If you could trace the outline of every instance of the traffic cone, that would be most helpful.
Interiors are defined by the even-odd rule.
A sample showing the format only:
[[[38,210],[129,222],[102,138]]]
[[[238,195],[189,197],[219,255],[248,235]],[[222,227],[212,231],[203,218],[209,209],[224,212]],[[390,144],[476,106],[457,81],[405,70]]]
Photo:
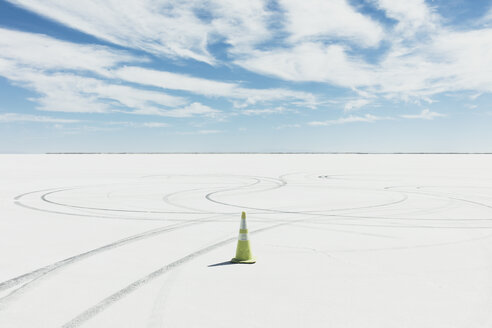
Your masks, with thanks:
[[[246,215],[243,211],[241,217],[241,222],[236,252],[236,256],[230,262],[237,263],[245,263],[252,264],[256,262],[252,255],[250,247],[250,243],[248,237],[248,232],[246,222]]]

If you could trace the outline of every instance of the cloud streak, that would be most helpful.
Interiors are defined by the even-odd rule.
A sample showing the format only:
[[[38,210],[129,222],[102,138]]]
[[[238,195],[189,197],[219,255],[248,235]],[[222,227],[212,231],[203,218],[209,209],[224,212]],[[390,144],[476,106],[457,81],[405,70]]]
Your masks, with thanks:
[[[367,114],[363,116],[356,116],[352,115],[334,120],[320,121],[313,121],[308,123],[308,125],[313,126],[329,126],[345,124],[350,123],[355,123],[359,122],[372,123],[378,121],[387,120],[391,120],[395,119],[391,117],[386,117],[371,115],[372,114]]]
[[[131,113],[135,114],[146,115],[151,115],[164,116],[178,118],[187,118],[195,116],[203,116],[213,118],[217,117],[223,113],[221,111],[196,102],[181,108],[169,109],[165,109],[154,107],[148,107],[141,109],[136,110]]]
[[[208,45],[224,40],[235,51],[243,51],[268,38],[269,32],[267,27],[269,15],[266,9],[266,3],[261,0],[253,0],[242,2],[227,0],[215,0],[195,1],[191,0],[177,1],[126,0],[118,1],[113,0],[107,1],[87,0],[83,2],[62,0],[8,0],[9,2],[85,33],[120,46],[142,50],[160,56],[190,59],[215,65],[216,60],[209,52]]]
[[[492,75],[490,70],[492,29],[486,24],[474,30],[454,30],[443,25],[443,18],[423,0],[370,0],[366,4],[381,11],[397,24],[389,25],[360,12],[346,0],[310,0],[302,2],[291,0],[280,0],[276,9],[263,0],[240,2],[228,0],[184,1],[145,1],[131,0],[102,2],[89,0],[83,2],[55,0],[9,0],[10,2],[78,30],[115,44],[161,56],[173,58],[193,59],[214,65],[220,64],[212,50],[215,45],[227,44],[226,52],[232,63],[256,73],[294,82],[321,82],[345,88],[361,90],[384,98],[413,99],[428,99],[437,94],[466,90],[492,93]],[[112,71],[112,78],[172,90],[181,90],[210,97],[228,97],[239,108],[265,101],[288,100],[313,108],[318,102],[313,95],[289,90],[264,90],[246,89],[234,83],[215,81],[168,72],[132,66]],[[11,60],[30,61],[38,67],[64,66],[68,69],[89,70],[104,74],[109,67],[138,59],[122,52],[96,46],[68,45],[60,40],[55,44],[46,38],[40,41],[15,32],[0,30],[6,43],[0,45],[7,50],[3,57]],[[386,49],[377,61],[368,61],[354,49],[379,46],[386,41]],[[35,61],[29,54],[33,50],[40,54]],[[481,20],[489,22],[490,11]]]
[[[332,0],[328,1],[318,0],[308,0],[304,1],[290,0],[280,0],[279,3],[285,11],[285,29],[290,34],[289,41],[295,43],[304,40],[310,41],[317,40],[336,40],[341,39],[348,40],[362,47],[373,47],[378,45],[384,37],[384,31],[380,24],[356,11],[346,0]]]
[[[4,113],[0,115],[0,123],[24,122],[45,123],[58,123],[69,124],[82,122],[80,120],[66,119],[57,118],[46,116],[32,115],[28,114],[10,113]]]
[[[12,65],[18,65],[34,67],[38,70],[64,70],[85,71],[98,73],[104,75],[106,70],[119,64],[127,62],[144,62],[148,60],[144,57],[137,57],[132,55],[125,51],[115,50],[108,47],[96,45],[84,45],[58,40],[42,34],[30,33],[12,30],[0,27],[0,57],[4,62],[5,66],[7,61]]]
[[[477,94],[492,93],[492,29],[488,24],[491,11],[473,27],[459,29],[446,25],[436,9],[423,0],[369,0],[365,2],[366,11],[355,6],[349,0],[309,0],[305,1],[283,0],[273,3],[261,0],[241,2],[231,0],[179,1],[122,0],[116,1],[9,0],[11,3],[119,47],[77,43],[59,40],[49,36],[0,28],[0,74],[13,84],[32,91],[31,99],[38,110],[59,112],[151,115],[181,119],[202,118],[221,120],[228,116],[280,114],[315,109],[331,101],[346,113],[367,106],[377,107],[380,101],[431,103],[436,95],[467,91]],[[353,115],[335,120],[313,120],[309,125],[325,126],[358,122],[372,122],[398,118],[430,120],[445,115],[425,108],[420,114],[395,116]],[[220,73],[216,79],[205,78],[203,67]],[[326,87],[335,87],[341,96],[332,92],[330,100],[325,93]],[[174,63],[197,65],[182,70]],[[266,75],[270,78],[271,83],[261,83]]]
[[[315,107],[318,101],[315,96],[307,92],[303,92],[284,89],[255,89],[245,88],[236,83],[222,82],[163,71],[138,67],[124,67],[111,72],[114,76],[124,81],[162,88],[163,89],[184,91],[209,97],[222,97],[234,100],[235,107],[241,108],[261,102],[287,100],[302,105],[310,107]]]
[[[414,119],[433,120],[434,118],[441,117],[446,117],[447,115],[441,113],[435,112],[433,112],[428,109],[425,109],[420,112],[422,113],[410,115],[412,114],[401,115],[402,118],[410,119]]]
[[[191,96],[198,95],[210,98],[222,98],[233,103],[235,108],[243,108],[264,102],[289,101],[294,105],[312,108],[319,102],[312,93],[282,89],[253,89],[242,87],[239,83],[218,81],[136,66],[120,66],[125,63],[140,63],[147,60],[129,54],[125,51],[114,50],[104,46],[82,45],[57,40],[44,35],[0,29],[0,74],[18,85],[36,92],[38,96],[31,98],[40,110],[53,111],[96,113],[106,113],[123,111],[175,117],[189,117],[200,115],[212,116],[213,111],[197,101],[189,101]],[[190,93],[186,96],[175,96],[162,91],[177,91]],[[149,87],[157,87],[163,90],[148,90]]]
[[[439,117],[446,117],[447,115],[437,112],[433,112],[428,109],[424,109],[421,113],[417,114],[403,114],[398,117],[386,116],[378,116],[370,114],[366,114],[361,116],[351,115],[333,120],[319,121],[314,121],[306,123],[311,126],[329,126],[345,124],[352,123],[357,123],[361,122],[366,123],[373,123],[379,121],[397,120],[398,118],[409,119],[413,119],[432,120]]]

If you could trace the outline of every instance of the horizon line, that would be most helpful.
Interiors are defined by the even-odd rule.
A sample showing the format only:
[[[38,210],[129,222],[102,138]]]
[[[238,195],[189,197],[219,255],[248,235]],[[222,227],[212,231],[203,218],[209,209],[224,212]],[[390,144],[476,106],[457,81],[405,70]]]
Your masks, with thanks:
[[[383,154],[381,155],[390,154],[417,154],[427,154],[431,155],[434,154],[438,155],[440,154],[447,155],[445,154],[455,155],[453,154],[459,155],[476,154],[491,155],[492,152],[48,152],[44,153],[40,153],[39,154],[54,155],[64,155],[62,154],[71,155],[81,155],[88,154],[86,155],[97,154],[129,154],[142,155],[149,154],[147,155],[171,154],[227,154],[359,154],[363,155],[365,154],[370,155],[375,154],[373,155]],[[38,153],[24,153],[27,154],[38,154]]]

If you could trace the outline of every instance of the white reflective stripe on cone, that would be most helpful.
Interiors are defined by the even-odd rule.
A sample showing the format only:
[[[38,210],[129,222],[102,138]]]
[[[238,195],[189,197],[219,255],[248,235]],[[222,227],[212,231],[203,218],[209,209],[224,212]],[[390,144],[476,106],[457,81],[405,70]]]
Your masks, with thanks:
[[[240,229],[247,229],[246,222],[246,221],[247,220],[243,219],[242,218],[241,223]]]
[[[238,240],[239,239],[241,241],[247,241],[248,239],[248,234],[244,233],[240,233],[239,236]]]

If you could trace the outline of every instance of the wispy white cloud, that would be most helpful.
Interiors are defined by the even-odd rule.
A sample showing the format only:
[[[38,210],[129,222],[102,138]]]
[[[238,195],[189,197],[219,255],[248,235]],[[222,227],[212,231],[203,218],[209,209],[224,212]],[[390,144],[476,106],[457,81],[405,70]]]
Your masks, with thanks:
[[[73,125],[67,126],[64,124],[53,124],[53,128],[62,133],[66,135],[75,135],[87,133],[100,132],[112,132],[117,131],[121,129],[121,127],[109,126],[93,125],[86,124],[80,125]]]
[[[301,125],[299,124],[285,124],[277,126],[274,128],[278,130],[286,129],[301,128]]]
[[[212,27],[211,34],[208,39],[209,43],[214,43],[215,39],[223,39],[230,47],[229,52],[232,54],[240,54],[250,52],[257,44],[269,40],[273,35],[272,29],[268,27],[275,14],[267,9],[268,2],[263,0],[250,0],[246,1],[226,0],[210,0],[206,1],[202,1],[203,6],[207,8],[213,18],[210,23]]]
[[[74,70],[95,72],[101,74],[105,74],[106,70],[119,64],[127,62],[139,62],[146,61],[145,57],[140,57],[133,56],[124,51],[118,50],[114,50],[108,47],[93,45],[83,45],[70,42],[62,41],[41,34],[29,33],[6,29],[0,27],[0,57],[5,63],[10,61],[10,65],[16,64],[24,66],[34,67],[38,70]]]
[[[384,11],[388,17],[398,21],[397,32],[401,33],[406,36],[410,36],[423,29],[435,29],[441,18],[426,4],[425,0],[372,0],[378,8]]]
[[[84,32],[113,43],[159,55],[194,59],[215,64],[218,60],[209,52],[210,44],[228,43],[227,51],[234,63],[252,71],[290,81],[316,81],[392,98],[407,100],[417,98],[429,100],[436,94],[461,90],[492,93],[490,65],[492,28],[483,28],[474,30],[456,31],[442,25],[442,18],[425,0],[371,0],[367,2],[397,21],[396,27],[385,25],[359,12],[347,0],[311,1],[279,0],[280,12],[263,0],[240,2],[231,0],[181,1],[143,1],[133,0],[100,2],[95,0],[80,2],[56,0],[10,0],[10,2]],[[296,102],[303,106],[314,107],[318,102],[312,94],[287,90],[258,90],[245,88],[235,83],[208,80],[172,73],[140,68],[134,66],[120,69],[113,69],[111,78],[119,78],[125,81],[208,96],[227,97],[239,108],[250,106],[258,102],[283,100]],[[26,35],[2,30],[5,52],[3,57],[11,60],[30,61],[38,67],[64,67],[68,69],[91,70],[104,75],[109,67],[138,59],[122,52],[94,46],[73,46],[61,41],[55,44],[46,38],[42,40],[27,40]],[[388,49],[379,61],[369,63],[353,48],[376,46],[383,40],[388,43]],[[33,53],[42,54],[34,58]]]
[[[489,9],[483,16],[480,20],[479,23],[480,23],[486,26],[492,26],[492,5]]]
[[[468,97],[472,100],[475,100],[481,96],[483,94],[481,93],[475,93],[471,95]]]
[[[176,3],[169,1],[143,1],[135,0],[117,1],[113,0],[109,1],[86,0],[82,2],[76,1],[54,0],[39,1],[33,0],[9,0],[11,2],[68,26],[112,43],[128,47],[140,49],[160,55],[190,58],[206,62],[214,62],[207,50],[207,38],[211,27],[193,14],[193,1],[185,1]]]
[[[365,106],[372,102],[370,101],[372,100],[361,98],[359,99],[351,100],[347,102],[346,103],[344,107],[344,111],[351,111]]]
[[[328,1],[320,0],[307,0],[303,1],[293,0],[280,0],[279,3],[285,11],[286,18],[285,23],[285,28],[290,34],[290,42],[298,42],[304,40],[310,41],[317,40],[327,40],[340,39],[352,41],[357,45],[366,47],[378,45],[384,35],[384,31],[380,24],[374,21],[358,12],[345,0],[332,0]]]
[[[173,73],[164,71],[132,66],[133,67],[123,67],[112,72],[113,76],[129,82],[159,87],[164,89],[179,90],[211,96],[222,96],[231,94],[239,86],[234,83],[215,81],[207,79],[189,76],[189,75]]]
[[[149,128],[158,128],[169,127],[170,125],[166,123],[158,122],[144,122],[146,123],[142,123],[142,126]]]
[[[291,111],[286,108],[279,106],[279,107],[260,109],[251,109],[243,110],[239,113],[246,115],[261,115],[278,114],[283,113],[287,111]]]
[[[40,96],[30,99],[37,103],[37,109],[47,111],[105,113],[116,111],[131,111],[152,106],[165,106],[170,107],[182,105],[187,102],[182,98],[168,95],[160,92],[150,91],[122,85],[112,84],[102,80],[71,74],[64,74],[60,73],[50,74],[14,65],[8,70],[0,70],[0,74],[8,78],[17,84],[34,91]]]
[[[373,4],[399,23],[393,28],[387,27],[388,31],[384,37],[390,47],[378,61],[370,63],[351,48],[349,36],[345,36],[342,42],[331,44],[315,38],[301,38],[295,43],[265,50],[257,50],[237,59],[235,63],[249,70],[289,81],[304,82],[311,81],[322,82],[386,98],[395,98],[406,101],[413,99],[431,101],[431,96],[442,93],[467,90],[479,92],[492,92],[492,67],[486,63],[492,62],[492,43],[487,41],[492,38],[492,29],[486,28],[464,31],[456,31],[442,25],[440,16],[424,0],[372,0]],[[316,26],[312,31],[322,31],[323,22],[316,23],[316,15],[312,14],[314,18],[301,24],[307,29]],[[300,12],[314,12],[321,7],[313,1],[292,4],[307,7]],[[335,2],[325,2],[325,6],[335,6]],[[343,13],[342,9],[333,13]],[[358,45],[365,45],[359,41]]]
[[[366,114],[362,116],[358,116],[352,115],[346,117],[342,117],[334,120],[316,121],[308,122],[308,125],[315,126],[328,126],[359,122],[372,123],[379,121],[396,120],[398,119],[398,117],[386,116],[378,116],[370,114]],[[417,119],[432,120],[435,118],[448,116],[437,112],[433,112],[428,109],[424,109],[421,113],[417,114],[408,114],[400,115],[399,118],[408,119]]]
[[[104,1],[88,0],[82,2],[62,0],[7,0],[10,2],[95,37],[119,45],[142,50],[161,56],[191,59],[212,64],[217,62],[207,49],[210,44],[223,41],[231,45],[233,51],[239,51],[265,39],[269,34],[267,27],[269,14],[266,9],[266,3],[261,0],[240,1],[224,0],[209,0],[203,1],[185,0],[181,1],[119,0]]]
[[[392,120],[395,118],[389,117],[377,116],[369,114],[367,114],[363,116],[357,116],[351,115],[347,117],[343,117],[335,120],[319,121],[313,121],[308,123],[308,125],[315,126],[328,126],[344,124],[350,123],[363,122],[372,123],[377,121],[386,120]]]
[[[308,42],[299,44],[291,48],[286,48],[264,51],[257,51],[251,54],[251,57],[245,59],[237,60],[236,64],[253,71],[293,81],[305,81],[328,82],[337,85],[352,88],[374,84],[372,80],[373,76],[369,65],[347,55],[346,49],[342,46],[338,45],[325,45],[321,43]]]
[[[12,113],[4,113],[0,115],[0,123],[23,122],[49,123],[61,123],[66,124],[77,123],[81,122],[80,120],[66,119],[58,118],[47,116],[42,116],[26,114]]]
[[[209,97],[222,97],[235,100],[235,107],[246,107],[260,102],[273,101],[291,101],[295,104],[302,105],[309,107],[315,107],[318,101],[314,95],[310,93],[290,90],[286,89],[259,89],[245,88],[236,83],[217,81],[180,74],[151,69],[132,66],[115,70],[111,73],[116,77],[125,81],[130,82],[167,89],[184,91]]]
[[[397,23],[391,24],[357,11],[349,0],[309,1],[281,0],[274,4],[263,0],[239,1],[230,0],[140,1],[136,0],[110,1],[10,0],[10,2],[100,39],[132,49],[138,49],[159,56],[197,60],[215,65],[221,64],[213,52],[213,45],[221,44],[224,60],[259,74],[293,82],[318,82],[352,90],[363,98],[347,101],[344,106],[346,112],[383,99],[430,102],[435,95],[448,92],[469,91],[477,94],[492,93],[492,30],[486,24],[474,29],[458,30],[442,24],[442,19],[430,3],[423,0],[370,0],[365,3],[381,10]],[[112,47],[70,43],[42,35],[0,28],[0,74],[16,84],[36,92],[38,96],[33,98],[39,110],[106,113],[116,111],[184,118],[199,116],[219,118],[225,113],[206,105],[194,97],[223,98],[248,115],[282,112],[271,109],[285,107],[314,108],[323,102],[311,92],[277,88],[258,89],[240,81],[216,80],[139,66],[154,57],[136,56],[129,51],[117,50]],[[366,50],[359,52],[360,48],[381,46],[376,59],[368,60]]]
[[[421,44],[410,49],[396,44],[381,62],[371,65],[358,58],[348,54],[348,50],[339,45],[324,45],[320,43],[302,43],[289,49],[285,48],[265,51],[255,51],[250,57],[235,61],[238,65],[253,71],[291,81],[313,81],[322,82],[386,97],[408,100],[413,98],[427,100],[432,96],[440,93],[460,91],[492,92],[492,67],[488,63],[492,61],[492,43],[487,41],[492,38],[492,29],[485,29],[461,32],[448,31],[443,29]]]
[[[125,51],[112,50],[107,47],[88,45],[80,45],[68,42],[60,41],[44,35],[0,29],[0,76],[4,76],[15,84],[29,89],[40,95],[31,99],[37,103],[37,109],[51,111],[104,113],[123,108],[140,108],[152,105],[157,105],[173,107],[183,105],[188,101],[184,98],[168,95],[163,92],[150,91],[114,83],[107,80],[109,69],[124,62],[140,62],[141,59],[128,55]],[[93,76],[88,78],[88,71],[104,77]]]
[[[183,135],[209,135],[222,133],[225,131],[219,130],[196,130],[194,131],[185,131],[179,132],[176,134]]]
[[[132,114],[152,115],[165,116],[169,117],[182,118],[197,116],[204,116],[214,118],[220,116],[222,112],[221,111],[202,104],[196,102],[181,108],[169,109],[165,109],[154,107],[147,107],[133,111]]]
[[[112,121],[107,123],[108,125],[115,126],[127,127],[144,128],[161,128],[170,127],[171,125],[167,123],[163,122],[145,122],[141,123],[137,122],[121,121]]]
[[[428,109],[424,109],[418,114],[411,114],[401,115],[401,117],[408,119],[416,119],[433,120],[434,118],[441,117],[446,117],[447,115],[441,113],[435,112],[433,112]]]
[[[196,102],[191,103],[187,98],[167,94],[162,91],[148,90],[142,89],[150,86],[170,90],[184,91],[194,95],[225,98],[233,103],[235,107],[244,108],[261,102],[288,101],[294,105],[309,107],[315,107],[318,101],[312,94],[285,89],[251,89],[242,87],[239,83],[217,81],[180,74],[133,66],[119,68],[115,66],[128,61],[139,62],[140,59],[129,56],[126,52],[116,51],[100,46],[80,45],[59,41],[43,35],[0,29],[0,74],[18,85],[30,89],[40,95],[31,99],[37,103],[37,109],[51,111],[105,113],[116,111],[136,111],[140,114],[161,115],[176,117],[189,117],[197,115],[211,116],[218,112]],[[121,84],[121,81],[140,85],[140,87]],[[87,72],[97,73],[88,77]],[[36,50],[29,52],[29,46]]]

